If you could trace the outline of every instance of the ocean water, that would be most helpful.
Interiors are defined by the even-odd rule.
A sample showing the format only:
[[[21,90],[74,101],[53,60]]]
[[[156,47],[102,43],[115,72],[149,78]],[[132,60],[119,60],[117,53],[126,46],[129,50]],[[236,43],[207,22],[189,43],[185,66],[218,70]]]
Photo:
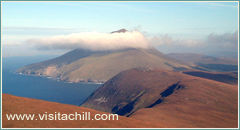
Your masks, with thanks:
[[[26,64],[33,62],[33,60],[31,59],[35,59],[37,58],[29,58],[29,59],[25,57],[25,60],[23,64],[21,60],[16,60],[20,58],[4,59],[3,59],[2,86],[3,93],[6,93],[11,94],[17,96],[33,98],[62,103],[66,104],[79,105],[90,95],[99,87],[101,86],[101,84],[79,83],[69,83],[48,78],[44,77],[33,76],[21,75],[15,73],[16,69]]]

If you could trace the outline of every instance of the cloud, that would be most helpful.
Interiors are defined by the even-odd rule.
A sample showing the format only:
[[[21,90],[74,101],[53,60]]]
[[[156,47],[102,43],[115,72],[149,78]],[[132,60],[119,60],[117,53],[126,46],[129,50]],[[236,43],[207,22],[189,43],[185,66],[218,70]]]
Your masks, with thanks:
[[[202,41],[191,39],[175,39],[170,36],[167,34],[159,36],[155,36],[149,39],[150,43],[154,46],[177,46],[179,45],[188,47],[197,46],[201,45],[202,43]]]
[[[71,49],[80,48],[92,50],[111,50],[129,48],[148,48],[149,46],[148,40],[145,38],[143,34],[137,31],[130,31],[132,32],[118,33],[104,33],[92,32],[74,33],[72,34],[55,36],[43,38],[39,38],[27,40],[27,43],[29,43],[33,45],[39,49],[45,50],[58,49]]]
[[[163,35],[155,36],[148,36],[138,31],[130,31],[123,33],[105,33],[91,32],[75,33],[66,35],[50,36],[51,37],[38,38],[27,40],[27,44],[30,46],[32,45],[39,50],[46,50],[50,51],[57,50],[69,50],[73,49],[80,48],[96,51],[107,50],[114,50],[128,48],[148,48],[152,46],[158,48],[161,52],[166,53],[199,53],[207,55],[226,57],[237,57],[238,47],[238,32],[220,34],[212,33],[202,39],[178,39],[171,36],[167,34]]]
[[[213,33],[209,34],[206,38],[200,39],[175,39],[168,35],[164,35],[156,37],[152,39],[153,46],[157,47],[157,48],[165,53],[175,53],[173,52],[184,53],[189,52],[194,53],[198,53],[215,56],[228,57],[237,57],[238,53],[238,32],[236,31],[233,33],[229,33],[219,34]]]
[[[238,42],[238,35],[237,31],[233,33],[226,33],[222,34],[218,35],[220,34],[215,34],[213,33],[209,35],[208,36],[206,42],[207,43],[217,46],[224,47],[226,47],[234,49],[236,46]]]

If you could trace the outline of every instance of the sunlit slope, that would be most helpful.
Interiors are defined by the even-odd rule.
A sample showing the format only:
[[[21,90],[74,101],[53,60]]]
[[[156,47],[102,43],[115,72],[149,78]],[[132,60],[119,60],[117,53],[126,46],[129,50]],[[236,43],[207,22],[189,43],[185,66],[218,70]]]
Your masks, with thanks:
[[[55,63],[56,60],[52,60],[44,62],[30,65],[22,68],[17,71],[25,74],[29,74],[49,76],[63,80],[74,82],[104,82],[120,72],[129,69],[139,67],[155,68],[159,68],[167,70],[184,70],[190,67],[173,59],[167,57],[154,48],[149,49],[127,49],[114,51],[104,52],[90,52],[82,56],[78,56],[82,53],[78,50],[76,54],[79,58],[74,58],[70,62],[66,62],[63,57],[61,59],[62,63],[59,62]],[[74,52],[70,52],[72,57],[74,57]]]

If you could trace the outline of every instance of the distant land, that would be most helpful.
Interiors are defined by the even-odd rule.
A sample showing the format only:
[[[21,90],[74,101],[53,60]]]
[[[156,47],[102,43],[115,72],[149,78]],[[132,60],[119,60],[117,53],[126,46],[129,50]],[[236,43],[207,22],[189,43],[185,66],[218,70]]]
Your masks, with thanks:
[[[66,81],[71,82],[86,82],[103,83],[110,79],[110,78],[123,71],[134,68],[144,68],[157,69],[178,71],[182,71],[190,75],[206,78],[214,80],[233,84],[237,84],[237,79],[238,71],[237,65],[235,60],[226,58],[225,59],[206,56],[201,55],[197,54],[172,54],[166,55],[153,48],[147,49],[140,49],[130,48],[128,49],[117,50],[111,51],[93,51],[81,49],[76,49],[56,58],[41,62],[27,65],[17,70],[17,72],[21,74],[32,75],[44,76]],[[192,56],[193,58],[189,58]]]
[[[128,49],[119,50],[111,51],[92,51],[88,50],[76,49],[56,58],[38,63],[31,64],[19,69],[18,72],[19,73],[31,75],[48,76],[71,82],[104,82],[108,80],[115,75],[122,71],[127,70],[133,68],[143,67],[150,68],[159,68],[167,70],[179,70],[191,68],[189,66],[177,61],[176,59],[169,58],[157,50],[153,48],[147,49],[140,49],[130,48]]]
[[[237,72],[238,70],[238,62],[237,58],[228,58],[220,57],[220,58],[204,55],[200,54],[188,53],[171,53],[166,55],[172,58],[176,59],[185,63],[197,65],[199,67],[195,69],[210,71],[219,71],[224,72],[233,71]]]

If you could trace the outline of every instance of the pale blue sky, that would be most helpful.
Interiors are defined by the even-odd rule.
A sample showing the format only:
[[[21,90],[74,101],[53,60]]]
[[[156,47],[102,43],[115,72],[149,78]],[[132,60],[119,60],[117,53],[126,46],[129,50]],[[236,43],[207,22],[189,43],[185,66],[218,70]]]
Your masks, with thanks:
[[[226,3],[222,2],[216,2],[212,3],[206,2],[2,2],[2,16],[3,38],[3,44],[13,44],[23,42],[27,39],[42,36],[59,35],[72,33],[93,31],[102,32],[110,32],[121,28],[125,28],[130,30],[137,29],[149,35],[163,35],[167,34],[174,38],[197,39],[203,39],[211,33],[221,34],[228,33],[233,33],[238,30],[238,3],[234,2],[230,2]],[[13,51],[8,52],[13,54]]]

